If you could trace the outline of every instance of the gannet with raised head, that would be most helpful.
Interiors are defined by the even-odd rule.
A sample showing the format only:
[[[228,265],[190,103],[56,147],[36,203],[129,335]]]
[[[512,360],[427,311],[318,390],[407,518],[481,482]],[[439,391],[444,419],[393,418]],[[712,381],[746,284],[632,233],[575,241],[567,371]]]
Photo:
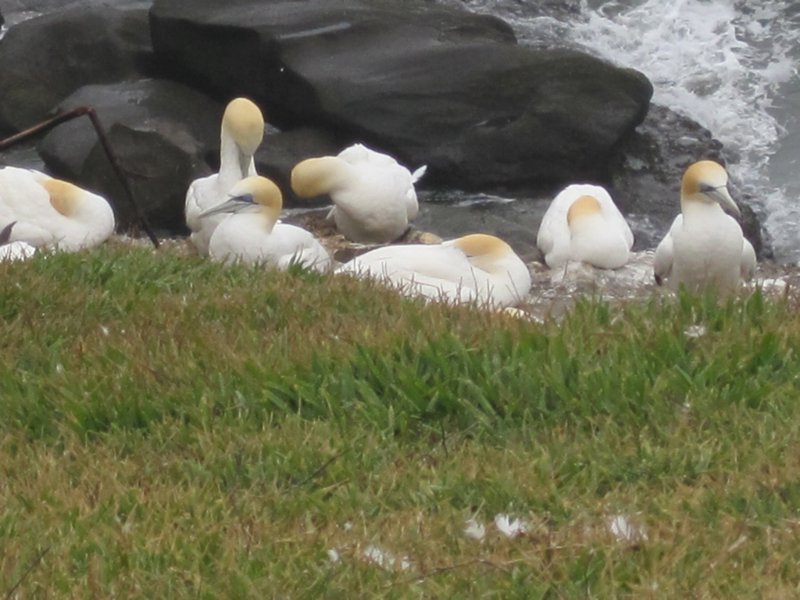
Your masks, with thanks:
[[[212,215],[221,215],[225,217],[212,234],[209,246],[209,255],[214,260],[228,264],[233,263],[258,264],[284,269],[295,263],[322,272],[330,270],[331,260],[327,252],[311,233],[299,227],[277,222],[282,208],[282,196],[278,187],[269,179],[258,175],[243,179],[233,187],[228,200],[202,213],[202,218]]]
[[[70,252],[93,247],[105,241],[114,232],[115,222],[113,210],[105,198],[65,181],[53,178],[38,171],[13,167],[0,168],[0,229],[13,225],[9,232],[9,242],[23,242],[36,247]]]
[[[185,204],[185,217],[187,225],[192,231],[190,238],[200,255],[207,255],[209,242],[214,230],[225,216],[218,213],[201,218],[202,213],[226,200],[231,189],[243,178],[256,175],[255,163],[253,157],[264,137],[264,118],[258,106],[247,98],[235,98],[228,103],[222,117],[220,139],[220,165],[218,173],[193,181],[188,189]]]
[[[714,161],[704,160],[691,165],[683,175],[680,196],[681,214],[676,217],[669,231],[656,249],[654,264],[654,273],[657,284],[661,284],[666,279],[671,289],[678,289],[682,284],[688,291],[697,292],[709,288],[724,292],[731,292],[737,289],[742,279],[750,279],[756,270],[756,257],[752,245],[744,237],[739,223],[723,211],[723,206],[740,216],[740,210],[731,197],[727,188],[728,177],[724,168]]]
[[[361,144],[356,144],[345,149],[336,156],[329,156],[304,160],[295,166],[291,175],[291,187],[299,197],[311,197],[329,193],[334,206],[329,215],[335,222],[338,230],[349,240],[364,243],[384,243],[394,241],[404,234],[418,212],[418,202],[414,185],[424,174],[426,167],[419,168],[413,174],[390,156],[370,149]]]
[[[569,261],[583,262],[599,268],[614,269],[624,266],[628,262],[633,241],[633,234],[627,222],[604,187],[587,184],[574,184],[568,186],[553,199],[541,222],[537,236],[537,245],[544,255],[546,264],[551,268],[563,267]]]
[[[520,304],[528,295],[531,285],[530,273],[526,265],[506,242],[494,236],[483,234],[472,234],[435,245],[395,245],[377,248],[355,258],[338,268],[336,272],[375,279],[392,287],[409,296],[420,296],[452,303],[474,303],[499,308]]]

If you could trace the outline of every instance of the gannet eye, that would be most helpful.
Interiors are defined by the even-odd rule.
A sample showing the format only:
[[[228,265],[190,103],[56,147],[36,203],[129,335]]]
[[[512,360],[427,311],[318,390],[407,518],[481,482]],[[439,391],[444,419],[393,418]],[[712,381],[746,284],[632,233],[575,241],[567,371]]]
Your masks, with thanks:
[[[246,203],[254,204],[255,202],[253,195],[249,193],[246,194],[236,195],[237,196],[231,195],[231,199]]]
[[[700,192],[703,193],[709,193],[713,192],[719,188],[708,184],[701,184],[699,187]],[[718,186],[721,187],[725,187],[723,186]]]

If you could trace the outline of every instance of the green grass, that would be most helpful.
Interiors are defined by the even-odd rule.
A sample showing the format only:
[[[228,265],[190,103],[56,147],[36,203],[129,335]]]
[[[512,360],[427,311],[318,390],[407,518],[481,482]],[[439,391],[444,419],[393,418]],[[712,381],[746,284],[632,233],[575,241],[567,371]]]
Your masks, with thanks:
[[[25,264],[0,264],[0,598],[122,597],[187,598],[612,598],[789,598],[798,595],[800,560],[800,321],[797,298],[766,299],[759,294],[718,304],[711,298],[661,298],[617,307],[581,300],[565,319],[541,325],[503,315],[405,300],[377,286],[340,278],[223,268],[168,249],[159,252],[112,245],[93,253],[39,257]],[[492,523],[497,513],[507,513],[529,524],[525,534],[507,539]],[[643,533],[633,540],[616,539],[608,524],[622,514]],[[463,534],[470,517],[487,526],[482,543]],[[380,565],[366,558],[372,546],[395,558]],[[697,324],[703,335],[686,335]]]

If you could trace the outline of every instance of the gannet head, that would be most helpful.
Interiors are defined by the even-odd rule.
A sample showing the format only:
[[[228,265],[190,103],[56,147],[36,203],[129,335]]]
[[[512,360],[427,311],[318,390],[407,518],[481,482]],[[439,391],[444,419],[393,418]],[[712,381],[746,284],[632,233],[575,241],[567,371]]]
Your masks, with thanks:
[[[573,202],[567,212],[567,222],[570,226],[584,218],[595,215],[601,214],[601,205],[598,199],[590,195],[582,195]]]
[[[498,261],[510,253],[514,253],[512,249],[506,242],[499,238],[488,234],[471,234],[453,240],[452,244],[462,250],[472,264],[481,269],[488,272],[492,272],[498,269]]]
[[[339,157],[325,156],[327,157],[313,158],[303,160],[294,167],[291,173],[291,187],[298,196],[308,198],[331,192],[340,186],[348,178],[351,166]]]
[[[704,160],[695,163],[688,167],[683,176],[681,190],[681,204],[695,202],[716,203],[740,216],[740,210],[730,195],[727,188],[728,176],[726,170],[718,163],[708,160]]]
[[[50,202],[54,209],[66,217],[73,217],[79,209],[85,192],[80,188],[66,181],[51,178],[44,181],[41,184],[50,196]]]
[[[264,118],[258,106],[250,100],[239,97],[229,102],[225,110],[222,121],[222,129],[227,132],[245,155],[252,156],[262,142],[264,133]]]
[[[230,191],[230,198],[226,201],[201,213],[200,217],[223,213],[237,213],[247,211],[260,212],[265,215],[270,223],[274,224],[278,220],[282,207],[282,195],[277,185],[267,178],[260,176],[253,176],[242,179]]]

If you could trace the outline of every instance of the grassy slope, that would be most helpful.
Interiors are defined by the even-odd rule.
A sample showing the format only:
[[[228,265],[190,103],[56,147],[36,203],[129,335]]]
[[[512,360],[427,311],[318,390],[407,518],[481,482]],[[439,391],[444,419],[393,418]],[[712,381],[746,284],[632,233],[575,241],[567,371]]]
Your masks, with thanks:
[[[760,295],[721,306],[704,300],[652,301],[618,310],[587,300],[560,324],[537,325],[502,316],[406,301],[385,290],[345,279],[222,268],[174,253],[111,246],[95,253],[38,258],[27,264],[0,264],[0,333],[0,598],[15,587],[19,598],[38,597],[474,597],[495,593],[502,597],[792,597],[800,580],[800,451],[798,393],[800,323],[795,300],[765,301]],[[502,511],[527,521],[528,533],[509,540],[490,523]],[[646,534],[646,539],[618,540],[607,527],[613,515],[623,515]],[[482,543],[464,535],[464,523],[472,516],[488,526]],[[378,565],[364,557],[373,545],[397,560]],[[700,323],[703,336],[685,335]]]

